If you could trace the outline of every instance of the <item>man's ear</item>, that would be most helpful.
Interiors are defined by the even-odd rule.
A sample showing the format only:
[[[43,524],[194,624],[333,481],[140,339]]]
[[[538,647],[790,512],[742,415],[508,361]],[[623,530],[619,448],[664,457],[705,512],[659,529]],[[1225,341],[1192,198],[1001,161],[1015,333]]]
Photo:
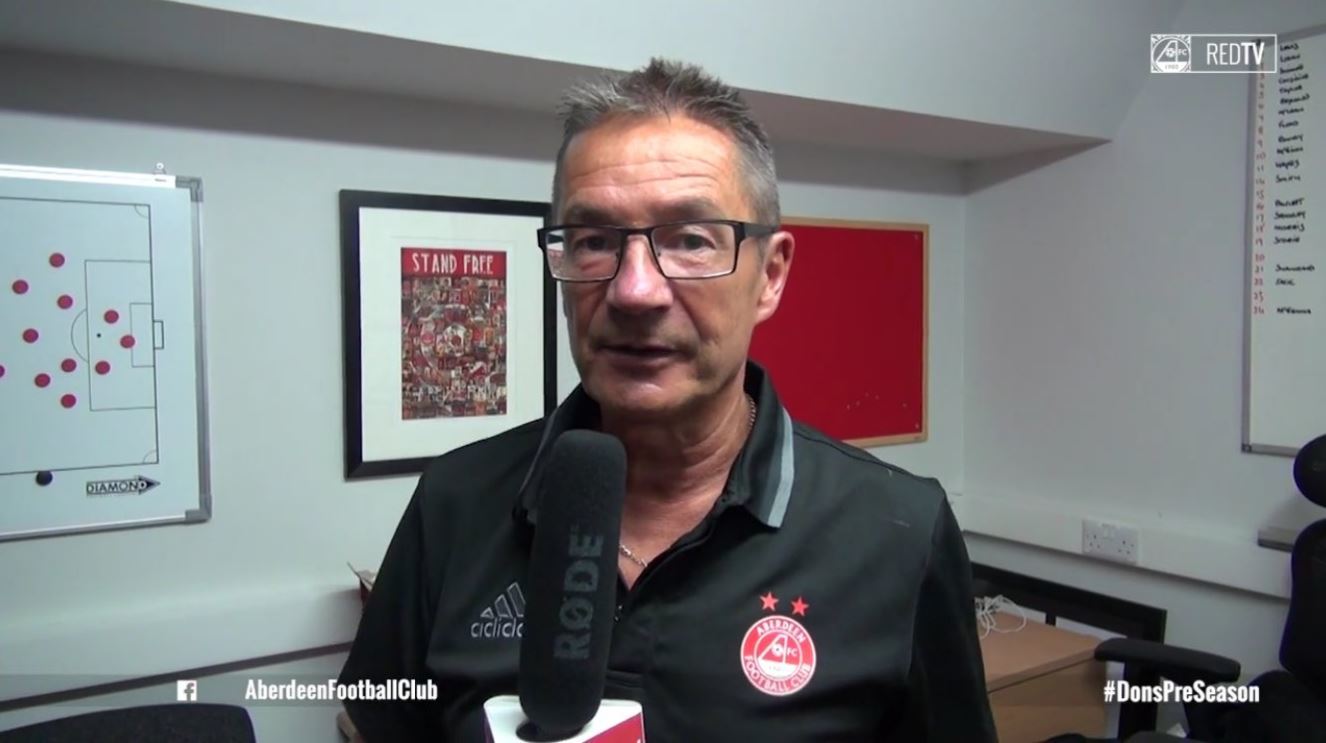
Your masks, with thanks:
[[[795,241],[793,235],[786,231],[779,231],[766,238],[767,242],[764,253],[761,270],[763,275],[762,288],[757,303],[756,324],[763,322],[773,315],[778,307],[790,273],[795,249]]]

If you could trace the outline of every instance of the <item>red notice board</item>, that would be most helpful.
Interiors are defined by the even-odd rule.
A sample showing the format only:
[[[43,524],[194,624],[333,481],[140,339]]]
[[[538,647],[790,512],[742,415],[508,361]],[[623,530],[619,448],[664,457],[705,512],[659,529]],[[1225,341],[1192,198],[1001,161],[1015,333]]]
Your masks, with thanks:
[[[796,246],[791,273],[777,313],[755,330],[750,355],[768,371],[780,397],[792,417],[840,439],[861,447],[926,440],[927,432],[926,375],[927,341],[928,225],[787,218],[782,225],[795,236]]]

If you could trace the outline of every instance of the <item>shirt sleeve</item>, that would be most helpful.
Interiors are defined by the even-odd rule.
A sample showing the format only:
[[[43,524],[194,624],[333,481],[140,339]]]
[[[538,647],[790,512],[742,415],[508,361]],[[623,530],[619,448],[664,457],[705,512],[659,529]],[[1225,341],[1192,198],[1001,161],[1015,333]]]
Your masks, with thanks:
[[[996,738],[984,677],[984,667],[976,627],[969,560],[960,530],[948,504],[944,498],[931,539],[931,552],[920,587],[914,620],[912,658],[904,723],[900,726],[897,740],[966,743],[994,743]]]
[[[356,636],[339,679],[340,684],[353,685],[362,680],[377,682],[398,679],[414,679],[422,682],[429,676],[425,665],[431,624],[428,614],[429,599],[427,594],[420,500],[425,490],[424,476],[419,483],[388,547],[363,613]],[[347,700],[344,707],[361,736],[367,743],[390,743],[416,741],[445,742],[445,734],[436,723],[432,706],[438,702],[413,701]]]

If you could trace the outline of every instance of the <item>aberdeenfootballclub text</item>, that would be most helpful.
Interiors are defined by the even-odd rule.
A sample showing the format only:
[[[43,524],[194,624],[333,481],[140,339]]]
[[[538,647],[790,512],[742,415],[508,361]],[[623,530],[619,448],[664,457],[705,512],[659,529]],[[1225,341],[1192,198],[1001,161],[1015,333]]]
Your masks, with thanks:
[[[249,679],[245,693],[245,699],[251,701],[336,701],[359,700],[386,701],[437,700],[438,688],[431,678],[421,683],[413,679],[396,679],[383,682],[372,682],[362,679],[354,684],[339,684],[335,678],[323,683],[305,683],[292,680],[281,683],[267,683],[260,679]]]

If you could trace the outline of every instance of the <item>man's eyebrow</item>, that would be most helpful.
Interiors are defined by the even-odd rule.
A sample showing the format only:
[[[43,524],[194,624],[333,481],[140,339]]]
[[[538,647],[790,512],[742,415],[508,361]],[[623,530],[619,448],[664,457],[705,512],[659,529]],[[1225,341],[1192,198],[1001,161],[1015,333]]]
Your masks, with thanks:
[[[715,219],[730,218],[718,204],[710,199],[701,197],[672,202],[656,208],[657,220],[663,222],[696,219]],[[590,205],[574,204],[564,210],[562,221],[567,224],[593,224],[625,226],[619,224],[617,219],[607,211]]]
[[[606,211],[592,206],[576,204],[565,209],[561,221],[566,224],[584,224],[607,225],[615,224],[614,220]]]
[[[729,217],[717,203],[707,198],[700,197],[674,202],[659,208],[659,215],[663,220],[720,219]]]

